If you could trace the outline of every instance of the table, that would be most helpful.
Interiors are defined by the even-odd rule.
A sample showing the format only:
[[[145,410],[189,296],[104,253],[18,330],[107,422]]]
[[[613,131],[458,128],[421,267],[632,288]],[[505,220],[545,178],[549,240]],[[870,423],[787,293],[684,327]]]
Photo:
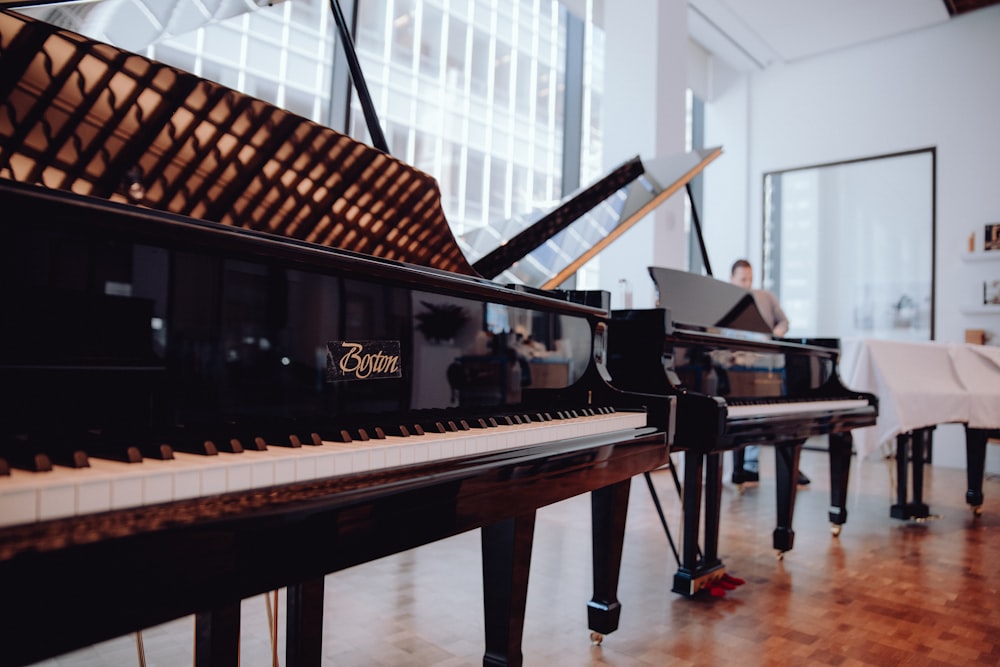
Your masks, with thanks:
[[[922,497],[924,455],[935,425],[958,422],[966,427],[968,489],[967,501],[978,514],[981,508],[986,445],[990,438],[1000,437],[1000,347],[927,341],[904,341],[873,339],[843,339],[840,372],[845,384],[853,390],[871,392],[879,396],[879,415],[876,426],[854,430],[854,442],[859,459],[867,458],[885,443],[896,440],[898,476],[897,503],[891,507],[890,516],[903,519],[922,519],[931,515]],[[913,484],[913,500],[907,500],[908,480]]]

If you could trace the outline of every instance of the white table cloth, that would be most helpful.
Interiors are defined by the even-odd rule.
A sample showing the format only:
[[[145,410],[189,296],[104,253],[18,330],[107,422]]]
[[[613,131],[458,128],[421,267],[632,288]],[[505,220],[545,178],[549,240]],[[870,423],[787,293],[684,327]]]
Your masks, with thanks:
[[[1000,429],[1000,348],[929,341],[904,341],[869,339],[842,339],[841,344],[840,376],[845,385],[853,390],[875,393],[879,400],[879,416],[875,426],[853,431],[856,452],[861,460],[877,451],[883,443],[893,441],[897,435],[925,427],[948,423],[963,423],[975,428]]]

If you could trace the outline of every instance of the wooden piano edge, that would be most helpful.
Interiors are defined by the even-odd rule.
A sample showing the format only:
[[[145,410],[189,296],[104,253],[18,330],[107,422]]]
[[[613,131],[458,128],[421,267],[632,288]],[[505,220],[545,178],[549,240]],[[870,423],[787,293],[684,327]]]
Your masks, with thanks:
[[[26,664],[171,620],[304,581],[510,518],[532,514],[539,507],[620,483],[670,462],[666,433],[647,426],[629,437],[591,436],[518,450],[260,490],[10,528],[0,531],[0,574],[5,602],[0,617],[0,636],[7,664]],[[102,614],[93,613],[94,600],[101,600]]]

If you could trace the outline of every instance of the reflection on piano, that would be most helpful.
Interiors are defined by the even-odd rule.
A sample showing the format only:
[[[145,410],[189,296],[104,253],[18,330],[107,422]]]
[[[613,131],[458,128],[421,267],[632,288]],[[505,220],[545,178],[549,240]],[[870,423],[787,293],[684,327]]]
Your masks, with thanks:
[[[3,236],[0,294],[6,315],[0,334],[0,381],[12,388],[0,424],[0,576],[5,594],[0,629],[5,664],[24,664],[188,614],[196,614],[196,663],[236,663],[240,599],[288,585],[287,663],[320,664],[324,574],[475,528],[482,528],[487,664],[518,664],[535,509],[565,498],[592,491],[595,588],[588,610],[591,630],[603,634],[616,629],[621,606],[615,597],[630,479],[667,462],[674,399],[628,394],[611,387],[604,366],[608,296],[506,288],[477,276],[458,250],[443,217],[434,180],[383,153],[218,85],[11,12],[0,12],[0,229]],[[425,303],[453,307],[465,315],[453,338],[456,348],[484,344],[494,357],[509,357],[504,337],[485,326],[492,312],[560,335],[548,343],[568,361],[563,379],[463,405],[451,396],[441,350],[415,328]]]
[[[851,453],[851,429],[873,424],[878,410],[875,396],[847,390],[837,375],[837,346],[773,338],[749,291],[709,277],[653,266],[649,271],[658,288],[660,309],[613,311],[610,329],[608,367],[617,388],[677,397],[677,418],[674,448],[685,453],[683,500],[684,510],[681,563],[674,579],[673,591],[690,596],[714,582],[726,572],[717,554],[722,482],[722,452],[753,444],[775,445],[777,474],[777,524],[772,543],[780,553],[792,549],[794,538],[792,526],[799,455],[804,441],[813,435],[828,434],[831,471],[831,520],[836,535],[847,516],[845,505]],[[704,476],[704,549],[699,551],[700,512]]]

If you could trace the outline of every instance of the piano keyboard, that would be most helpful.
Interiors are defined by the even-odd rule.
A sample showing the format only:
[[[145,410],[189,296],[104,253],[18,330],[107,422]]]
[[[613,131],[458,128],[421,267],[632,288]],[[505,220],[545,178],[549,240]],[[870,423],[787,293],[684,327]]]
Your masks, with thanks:
[[[778,401],[771,403],[752,403],[740,405],[729,405],[727,409],[729,419],[774,417],[814,412],[840,412],[869,407],[870,403],[864,399],[837,399],[835,400],[800,400]]]
[[[347,443],[324,441],[320,444],[293,448],[278,447],[209,456],[179,452],[170,460],[146,458],[135,464],[91,457],[89,468],[73,468],[55,465],[47,472],[31,472],[16,468],[0,478],[0,527],[115,510],[325,478],[546,444],[581,437],[606,434],[645,427],[648,420],[644,412],[610,412],[555,420],[404,437],[396,436]]]

